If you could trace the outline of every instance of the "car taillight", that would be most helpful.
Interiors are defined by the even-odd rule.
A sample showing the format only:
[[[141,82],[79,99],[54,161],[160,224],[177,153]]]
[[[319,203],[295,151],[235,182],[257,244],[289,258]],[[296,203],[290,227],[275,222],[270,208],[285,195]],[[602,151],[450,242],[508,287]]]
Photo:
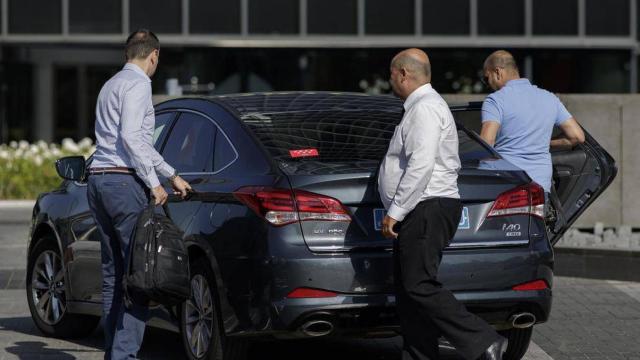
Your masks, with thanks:
[[[287,298],[327,298],[336,297],[337,293],[329,291],[322,290],[309,288],[298,288],[293,291],[287,295]]]
[[[321,221],[352,221],[349,213],[339,201],[330,197],[301,190],[291,190],[262,187],[243,187],[234,192],[235,197],[273,225],[280,226],[292,223],[298,221],[316,220]]]
[[[522,214],[535,216],[540,218],[544,218],[544,209],[545,199],[543,187],[533,182],[526,185],[517,187],[499,195],[486,218],[494,217],[515,215]]]
[[[516,291],[522,291],[541,290],[547,289],[549,288],[547,282],[544,280],[536,280],[534,281],[514,286],[512,289]]]

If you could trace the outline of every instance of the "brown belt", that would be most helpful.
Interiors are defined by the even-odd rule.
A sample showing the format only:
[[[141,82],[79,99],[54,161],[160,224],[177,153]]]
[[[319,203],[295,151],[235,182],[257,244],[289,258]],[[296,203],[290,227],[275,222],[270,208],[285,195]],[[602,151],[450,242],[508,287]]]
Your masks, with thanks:
[[[95,174],[115,173],[120,174],[135,174],[135,169],[131,168],[123,167],[98,167],[94,168],[90,168],[88,173],[92,175]]]

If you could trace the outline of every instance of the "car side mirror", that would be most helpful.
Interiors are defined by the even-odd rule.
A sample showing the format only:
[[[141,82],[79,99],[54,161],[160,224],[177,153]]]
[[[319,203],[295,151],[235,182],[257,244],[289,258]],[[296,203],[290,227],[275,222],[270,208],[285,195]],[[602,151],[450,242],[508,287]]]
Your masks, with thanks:
[[[61,158],[56,161],[56,170],[59,176],[65,179],[75,181],[80,181],[84,180],[85,176],[86,163],[83,156],[69,156]]]

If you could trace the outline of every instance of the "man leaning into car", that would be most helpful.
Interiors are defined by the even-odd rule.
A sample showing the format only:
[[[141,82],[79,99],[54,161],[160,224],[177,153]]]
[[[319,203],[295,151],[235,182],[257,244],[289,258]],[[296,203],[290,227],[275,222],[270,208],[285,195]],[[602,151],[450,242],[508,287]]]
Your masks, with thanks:
[[[153,147],[155,119],[151,95],[151,79],[157,68],[159,57],[159,40],[153,32],[142,29],[134,32],[127,38],[125,49],[126,63],[122,70],[105,83],[99,94],[96,107],[96,121],[95,125],[96,149],[90,168],[87,193],[90,210],[96,222],[101,241],[101,250],[103,285],[103,322],[105,341],[105,359],[134,359],[142,343],[148,309],[134,303],[129,309],[124,307],[122,282],[129,256],[129,245],[139,213],[149,202],[149,192],[154,197],[156,205],[165,203],[168,196],[158,177],[157,173],[169,179],[175,191],[184,197],[191,188]]]
[[[438,337],[444,336],[466,360],[475,360],[482,355],[487,359],[501,359],[508,342],[483,320],[469,312],[436,278],[443,250],[453,238],[460,220],[462,209],[457,183],[458,173],[461,166],[458,154],[458,137],[455,122],[447,104],[431,85],[431,70],[428,55],[419,49],[408,49],[397,54],[392,61],[390,82],[394,93],[403,100],[404,115],[393,136],[379,172],[379,193],[387,212],[382,225],[383,235],[394,239],[394,280],[396,288],[396,305],[404,342],[402,353],[402,359],[439,359]],[[394,227],[399,221],[399,229],[396,234]]]
[[[481,138],[490,145],[506,160],[525,171],[536,183],[543,187],[547,201],[552,188],[552,162],[549,147],[558,148],[570,148],[585,141],[584,132],[556,95],[532,85],[528,79],[520,77],[519,71],[513,55],[503,49],[493,53],[485,60],[483,82],[495,92],[488,96],[483,103]],[[558,126],[566,137],[551,140],[554,126]]]

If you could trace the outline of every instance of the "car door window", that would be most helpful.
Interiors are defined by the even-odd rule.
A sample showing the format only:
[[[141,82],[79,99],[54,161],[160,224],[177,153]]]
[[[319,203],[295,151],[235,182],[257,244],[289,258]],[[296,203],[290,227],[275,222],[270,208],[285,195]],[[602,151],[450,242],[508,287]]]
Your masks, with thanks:
[[[238,155],[235,149],[226,136],[219,130],[216,137],[216,141],[214,155],[213,171],[216,172],[222,171],[230,165],[237,159]]]
[[[153,136],[153,143],[156,150],[160,151],[163,142],[162,140],[165,136],[170,126],[171,122],[175,116],[175,112],[166,112],[164,113],[156,114],[155,119],[155,130]]]
[[[200,172],[211,172],[213,168],[213,157],[214,147],[217,129],[211,120],[197,114],[191,113],[181,113],[169,135],[165,146],[162,152],[163,157],[165,161],[175,168],[181,173]]]
[[[481,110],[464,110],[462,111],[457,111],[453,112],[454,117],[456,121],[464,126],[468,130],[476,132],[478,134],[480,134],[482,126],[481,117]]]

